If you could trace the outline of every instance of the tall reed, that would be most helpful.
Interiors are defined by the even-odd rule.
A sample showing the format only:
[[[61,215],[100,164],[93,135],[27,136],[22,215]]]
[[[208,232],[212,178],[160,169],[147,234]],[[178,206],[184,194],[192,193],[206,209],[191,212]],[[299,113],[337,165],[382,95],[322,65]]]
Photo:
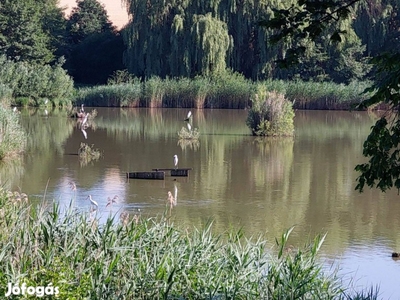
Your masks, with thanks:
[[[204,106],[208,108],[222,108],[239,109],[243,109],[248,107],[251,93],[253,86],[251,81],[244,78],[241,74],[229,72],[223,72],[218,74],[214,74],[211,79],[211,85],[210,90],[207,95],[206,102]]]
[[[12,91],[9,87],[4,84],[1,84],[0,82],[0,105],[4,107],[8,107],[11,105],[12,99]]]
[[[11,110],[0,105],[0,160],[3,160],[8,157],[14,157],[18,154],[25,150],[26,144],[26,135],[21,126],[19,122],[19,115]]]
[[[139,81],[133,83],[95,86],[93,87],[83,87],[78,89],[75,101],[79,103],[83,103],[87,106],[91,106],[95,107],[99,106],[110,107],[139,107],[141,99],[142,93],[142,87]]]
[[[212,223],[201,229],[192,228],[183,230],[173,225],[169,219],[163,217],[144,220],[136,215],[130,218],[127,213],[121,214],[121,222],[114,216],[101,223],[95,212],[87,213],[70,207],[61,209],[55,202],[51,207],[29,205],[26,195],[0,190],[0,292],[3,296],[8,283],[19,284],[25,283],[29,286],[47,286],[51,284],[59,290],[58,299],[284,299],[325,299],[336,299],[343,292],[335,276],[325,276],[317,262],[316,256],[322,243],[322,239],[317,239],[304,249],[289,255],[283,255],[284,245],[290,232],[283,235],[283,242],[279,244],[277,260],[273,259],[267,252],[266,242],[261,239],[246,239],[241,231],[231,233],[226,236],[212,233]]]

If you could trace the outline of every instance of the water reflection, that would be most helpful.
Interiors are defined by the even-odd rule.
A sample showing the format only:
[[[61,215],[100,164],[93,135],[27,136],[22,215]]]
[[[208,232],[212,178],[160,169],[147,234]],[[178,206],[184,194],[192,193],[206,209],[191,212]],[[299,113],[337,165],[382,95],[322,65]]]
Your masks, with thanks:
[[[131,109],[112,108],[98,110],[95,126],[87,127],[85,136],[74,119],[69,118],[60,111],[50,111],[46,119],[39,113],[21,112],[22,122],[29,135],[28,148],[23,164],[14,171],[0,170],[1,181],[8,179],[12,188],[27,193],[30,198],[43,199],[46,189],[46,200],[55,200],[67,206],[73,198],[76,207],[87,213],[90,206],[87,197],[90,193],[99,205],[97,216],[104,218],[113,213],[123,222],[127,219],[159,215],[165,212],[169,190],[177,203],[171,209],[172,218],[179,224],[201,226],[214,219],[214,230],[222,232],[231,227],[242,226],[248,234],[264,234],[271,242],[290,226],[297,225],[289,243],[301,245],[316,233],[328,233],[323,249],[327,257],[351,257],[353,264],[344,259],[348,272],[354,271],[355,265],[367,263],[362,255],[369,255],[369,265],[374,266],[383,260],[392,266],[390,277],[400,276],[400,267],[391,260],[390,252],[400,251],[400,241],[397,230],[400,224],[400,203],[396,190],[383,194],[376,190],[366,190],[362,195],[354,191],[356,175],[354,165],[363,162],[362,145],[376,116],[361,112],[297,111],[295,119],[295,137],[282,139],[258,139],[249,135],[250,131],[245,125],[246,111],[232,110],[192,110],[192,126],[201,132],[198,145],[181,145],[177,133],[182,127],[187,110],[171,109]],[[150,170],[154,168],[171,168],[173,154],[178,154],[180,168],[192,168],[187,178],[166,176],[165,180],[126,180],[126,172]],[[102,159],[81,168],[76,154],[82,141],[94,145],[102,151]],[[383,248],[371,247],[374,241],[386,241]],[[387,274],[364,275],[378,283],[376,278]],[[107,206],[108,199],[117,196],[119,201]],[[71,191],[70,181],[75,183],[76,189]],[[356,241],[361,247],[351,247]],[[388,251],[387,256],[379,251]]]

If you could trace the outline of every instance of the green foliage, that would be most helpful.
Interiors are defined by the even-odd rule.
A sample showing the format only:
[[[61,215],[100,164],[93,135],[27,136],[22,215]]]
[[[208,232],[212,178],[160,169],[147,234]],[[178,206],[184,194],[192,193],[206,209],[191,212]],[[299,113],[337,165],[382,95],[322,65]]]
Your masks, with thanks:
[[[246,123],[251,130],[253,135],[262,136],[292,136],[294,133],[294,125],[293,121],[294,117],[294,111],[292,107],[292,103],[284,98],[284,96],[275,92],[268,92],[265,86],[261,85],[257,85],[255,93],[252,100],[252,107],[249,109]]]
[[[0,106],[7,107],[9,107],[12,101],[12,91],[9,87],[4,84],[0,83]]]
[[[332,299],[343,292],[339,284],[332,279],[323,276],[323,271],[316,261],[318,253],[325,239],[326,235],[319,235],[315,237],[314,241],[302,249],[295,251],[287,244],[290,235],[294,227],[292,227],[282,235],[280,241],[276,240],[278,251],[277,259],[270,265],[267,272],[268,292],[272,299]]]
[[[110,217],[102,223],[97,217],[70,207],[61,209],[56,203],[51,207],[29,205],[26,194],[13,193],[0,190],[1,221],[0,226],[0,245],[2,260],[0,267],[0,293],[4,294],[8,282],[23,282],[33,286],[46,286],[50,283],[60,288],[59,299],[114,299],[118,298],[131,299],[314,299],[336,299],[343,291],[335,274],[326,277],[317,261],[317,254],[324,239],[318,236],[311,244],[286,255],[282,253],[290,233],[285,233],[282,243],[278,244],[278,256],[276,260],[268,257],[266,243],[261,239],[246,239],[241,231],[230,233],[226,236],[212,233],[212,223],[201,229],[191,228],[182,230],[164,217],[144,220],[140,215],[129,216],[125,211],[118,216]]]
[[[133,76],[125,69],[121,70],[118,70],[114,71],[112,75],[108,78],[107,83],[109,85],[129,84],[133,84],[136,82],[138,82],[138,79]]]
[[[122,37],[112,32],[104,32],[106,33],[93,34],[87,37],[78,44],[73,47],[69,56],[68,66],[69,74],[73,77],[75,82],[87,84],[105,84],[112,73],[119,69],[123,69],[122,57],[124,49]]]
[[[63,51],[67,58],[66,68],[77,83],[86,84],[105,84],[109,76],[115,71],[123,68],[122,59],[124,48],[122,36],[118,34],[110,22],[106,11],[103,4],[95,0],[77,0],[77,7],[74,7],[67,22],[66,30],[69,43],[69,47]]]
[[[372,126],[371,132],[363,146],[363,155],[369,159],[367,163],[357,165],[355,169],[361,173],[357,179],[358,183],[356,189],[362,192],[365,184],[370,187],[376,187],[384,191],[393,187],[400,188],[400,169],[399,165],[400,159],[399,150],[400,122],[398,112],[398,108],[400,104],[400,53],[394,53],[377,56],[373,61],[377,67],[377,77],[376,82],[366,91],[374,94],[361,103],[360,107],[364,108],[384,103],[390,108],[391,112],[385,115]]]
[[[77,6],[73,8],[72,12],[67,23],[67,31],[70,39],[74,44],[78,44],[88,37],[95,34],[110,32],[114,32],[114,28],[108,18],[107,12],[104,7],[104,5],[99,2],[95,0],[77,0]]]
[[[82,166],[84,166],[91,162],[99,160],[101,154],[99,150],[94,148],[94,145],[91,145],[91,146],[85,143],[81,142],[80,146],[78,150],[78,154],[81,167]]]
[[[139,82],[136,82],[129,84],[107,85],[103,85],[92,87],[79,88],[76,95],[75,102],[84,103],[88,106],[104,106],[111,107],[115,106],[120,107],[139,107],[139,103],[141,99],[142,95],[142,86]]]
[[[14,98],[20,99],[19,104],[27,104],[37,106],[41,104],[47,97],[53,104],[62,105],[66,105],[70,104],[73,91],[73,83],[70,77],[61,66],[62,62],[61,61],[53,66],[47,65],[33,65],[27,62],[14,62],[5,58],[4,56],[0,56],[0,83],[11,89]]]
[[[205,107],[216,108],[220,108],[243,109],[249,107],[249,102],[253,87],[253,83],[242,75],[238,73],[234,73],[225,70],[214,74],[210,77],[210,88],[208,93],[206,99]]]
[[[10,109],[5,108],[4,106],[0,105],[0,160],[12,157],[19,154],[25,150],[26,142],[26,136],[19,122],[19,118],[18,114]]]
[[[54,57],[53,54],[54,49],[51,48],[52,43],[52,39],[44,22],[49,19],[49,11],[52,6],[44,1],[40,1],[22,0],[18,1],[8,0],[2,0],[0,7],[0,54],[5,55],[11,59],[17,61],[26,61],[32,63],[44,64],[52,61]],[[53,1],[53,9],[57,3]]]

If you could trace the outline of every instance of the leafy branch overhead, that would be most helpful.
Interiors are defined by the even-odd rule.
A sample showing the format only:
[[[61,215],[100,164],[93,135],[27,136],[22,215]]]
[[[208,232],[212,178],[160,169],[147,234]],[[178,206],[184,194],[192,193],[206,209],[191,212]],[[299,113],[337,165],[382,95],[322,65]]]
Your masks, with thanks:
[[[370,96],[358,105],[358,109],[369,109],[382,104],[387,108],[387,112],[371,128],[371,132],[364,143],[363,148],[363,154],[369,161],[357,165],[355,169],[360,173],[356,190],[362,192],[365,186],[376,187],[384,191],[394,186],[400,190],[400,122],[399,118],[400,90],[400,60],[398,32],[400,22],[395,3],[393,7],[389,1],[380,4],[358,0],[300,0],[286,9],[272,9],[273,13],[272,18],[258,22],[260,25],[272,29],[274,33],[269,40],[271,44],[285,43],[289,48],[281,59],[276,62],[281,66],[286,67],[300,63],[307,50],[305,41],[315,42],[324,37],[328,37],[330,42],[340,44],[347,32],[342,25],[345,21],[354,19],[359,9],[363,7],[370,14],[387,14],[387,31],[392,31],[391,36],[386,42],[380,45],[381,51],[370,61],[374,67],[373,84],[363,92]],[[393,13],[388,13],[390,6]],[[388,9],[382,9],[386,5]],[[369,50],[369,54],[375,54]]]
[[[348,32],[340,28],[340,21],[348,18],[351,16],[354,5],[362,0],[348,0],[344,1],[330,0],[298,0],[297,4],[293,4],[286,9],[282,9],[272,8],[273,14],[272,18],[259,21],[259,25],[274,30],[274,34],[269,39],[270,44],[276,44],[280,42],[285,42],[291,44],[283,59],[277,60],[281,67],[287,67],[299,62],[299,58],[306,53],[306,47],[302,45],[301,41],[308,40],[315,41],[324,33],[326,29],[330,28],[330,41],[335,42],[342,42],[342,35]]]

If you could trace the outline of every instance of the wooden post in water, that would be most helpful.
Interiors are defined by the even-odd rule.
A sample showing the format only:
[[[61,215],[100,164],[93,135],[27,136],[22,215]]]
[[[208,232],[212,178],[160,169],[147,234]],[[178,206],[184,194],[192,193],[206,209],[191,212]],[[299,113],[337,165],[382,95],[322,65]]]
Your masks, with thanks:
[[[188,171],[190,170],[184,169],[171,169],[171,176],[175,176],[188,177]]]
[[[152,171],[148,172],[131,172],[127,173],[127,178],[136,179],[149,179],[164,180],[165,174],[165,172],[163,171]]]
[[[188,177],[189,175],[189,170],[192,170],[192,168],[176,168],[178,169],[172,168],[157,168],[155,169],[151,169],[154,171],[170,171],[170,175],[172,176],[179,177]]]

